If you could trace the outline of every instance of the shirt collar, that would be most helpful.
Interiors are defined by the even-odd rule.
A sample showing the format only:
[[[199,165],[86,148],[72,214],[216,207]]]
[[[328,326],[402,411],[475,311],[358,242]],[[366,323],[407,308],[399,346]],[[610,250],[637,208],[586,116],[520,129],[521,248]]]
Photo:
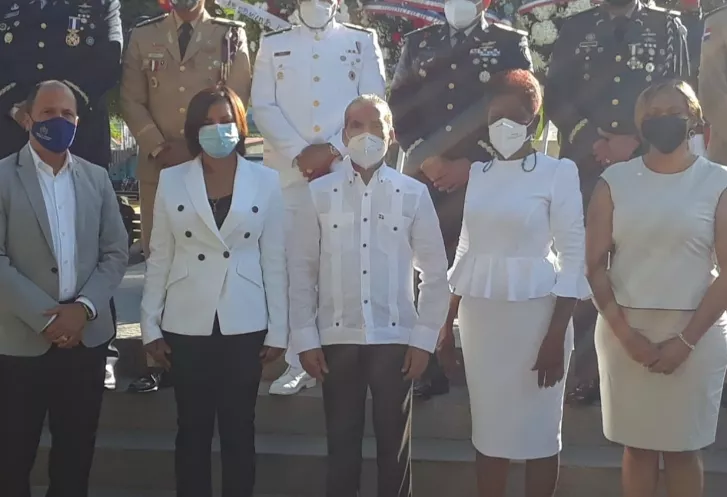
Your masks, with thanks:
[[[489,24],[483,12],[480,14],[481,18],[481,23],[476,23],[463,31],[468,38],[471,34],[479,25],[484,32]],[[456,35],[457,30],[450,25],[449,28],[450,37],[454,39],[455,33]]]
[[[393,180],[393,169],[388,166],[384,161],[376,171],[372,177],[372,181],[376,181],[382,183]],[[345,168],[346,176],[349,183],[353,183],[357,179],[358,174],[353,168],[350,158],[346,157],[342,162],[343,167]]]
[[[172,13],[173,18],[175,22],[175,26],[177,30],[178,31],[184,22],[178,15],[176,11],[173,10]],[[204,12],[204,8],[199,16],[194,20],[190,22],[191,25],[194,31],[196,28],[202,17],[202,12]]]
[[[639,1],[623,16],[630,19],[634,17],[634,15],[640,12],[643,8],[642,2]],[[607,17],[613,19],[613,17],[610,13],[606,13]]]
[[[37,169],[46,173],[52,176],[55,176],[55,174],[50,166],[42,160],[35,150],[32,145],[29,144],[28,147],[30,151],[34,164]],[[60,174],[72,168],[73,161],[71,153],[67,151],[66,154],[65,162],[58,174]]]

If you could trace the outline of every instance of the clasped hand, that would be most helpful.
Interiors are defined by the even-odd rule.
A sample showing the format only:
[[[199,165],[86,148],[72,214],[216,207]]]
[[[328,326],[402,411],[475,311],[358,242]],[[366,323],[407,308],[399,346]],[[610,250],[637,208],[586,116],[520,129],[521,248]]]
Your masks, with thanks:
[[[314,144],[307,147],[296,157],[299,170],[309,182],[330,172],[330,167],[335,157],[332,153],[329,144]]]
[[[433,183],[434,187],[441,191],[448,192],[453,192],[466,185],[468,181],[471,164],[467,158],[452,160],[446,159],[440,156],[435,156],[427,159],[422,162],[420,169],[425,176]]]
[[[53,320],[42,333],[45,339],[61,348],[72,348],[78,345],[82,338],[83,330],[87,321],[87,315],[85,307],[81,303],[62,304],[45,312],[43,315],[50,318],[56,316]]]
[[[593,148],[593,153],[597,161],[601,164],[605,166],[615,163],[626,161],[630,159],[640,143],[633,135],[623,135],[608,133],[599,128],[598,133],[601,138],[594,143]]]
[[[426,370],[430,357],[430,353],[417,347],[409,346],[405,355],[404,362],[401,371],[406,381],[418,380]],[[324,382],[326,376],[329,372],[329,368],[323,351],[320,347],[300,353],[299,357],[304,370],[314,378],[320,382]]]
[[[678,337],[673,337],[656,344],[652,342],[637,330],[631,329],[629,333],[620,340],[629,356],[635,361],[647,368],[653,373],[672,374],[679,366],[683,364],[690,355],[691,349]]]

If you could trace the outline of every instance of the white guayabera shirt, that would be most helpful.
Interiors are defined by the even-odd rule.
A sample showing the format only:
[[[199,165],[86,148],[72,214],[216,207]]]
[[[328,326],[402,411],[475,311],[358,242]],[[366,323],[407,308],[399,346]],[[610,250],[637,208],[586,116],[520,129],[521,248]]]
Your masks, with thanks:
[[[384,165],[374,175],[367,186],[354,171],[349,159],[344,159],[341,169],[310,183],[311,194],[297,213],[291,235],[289,263],[291,340],[295,351],[300,352],[334,344],[406,344],[431,352],[435,348],[439,332],[445,321],[448,307],[447,261],[437,216],[429,193],[425,185]],[[417,309],[413,295],[413,267],[422,274]]]

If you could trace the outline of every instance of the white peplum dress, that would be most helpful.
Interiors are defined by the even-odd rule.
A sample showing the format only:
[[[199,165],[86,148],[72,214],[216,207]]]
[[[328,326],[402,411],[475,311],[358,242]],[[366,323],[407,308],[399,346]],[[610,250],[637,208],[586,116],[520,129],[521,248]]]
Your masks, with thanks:
[[[585,278],[585,238],[581,195],[577,168],[571,160],[554,158],[538,153],[528,157],[523,166],[521,161],[496,161],[487,169],[482,162],[473,163],[466,194],[462,232],[454,264],[450,272],[450,285],[453,293],[462,297],[459,309],[459,324],[472,416],[472,441],[478,452],[491,457],[526,460],[553,456],[561,450],[561,427],[565,381],[545,390],[538,387],[536,372],[532,371],[541,343],[547,332],[557,296],[585,299],[590,298],[590,288]],[[573,345],[572,322],[568,328],[564,348],[566,373]]]

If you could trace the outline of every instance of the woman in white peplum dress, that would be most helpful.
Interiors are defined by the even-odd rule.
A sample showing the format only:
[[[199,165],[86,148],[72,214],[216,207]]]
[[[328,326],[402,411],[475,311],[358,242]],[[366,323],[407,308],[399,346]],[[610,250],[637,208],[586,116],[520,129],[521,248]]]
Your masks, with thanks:
[[[703,118],[695,92],[683,81],[668,81],[645,89],[636,104],[636,125],[648,150],[644,156],[608,167],[594,192],[588,212],[587,249],[588,272],[599,314],[595,335],[600,374],[604,434],[609,440],[624,445],[623,470],[624,497],[655,497],[659,473],[659,455],[663,457],[666,485],[670,497],[701,497],[704,480],[699,450],[715,441],[721,393],[727,362],[727,344],[724,311],[727,300],[727,278],[718,274],[715,262],[724,267],[727,262],[727,169],[689,151],[688,137]]]
[[[559,160],[534,151],[531,141],[542,100],[539,82],[528,71],[516,70],[499,73],[492,78],[489,89],[494,95],[488,111],[490,144],[498,157],[487,163],[475,162],[472,166],[466,194],[463,226],[455,262],[449,276],[453,295],[440,353],[445,364],[451,364],[453,320],[458,315],[472,417],[472,440],[477,452],[477,474],[480,497],[504,497],[510,459],[527,460],[526,497],[550,497],[554,494],[558,475],[565,377],[573,344],[572,313],[577,300],[591,296],[584,272],[584,230],[582,204],[577,167],[568,159]]]

